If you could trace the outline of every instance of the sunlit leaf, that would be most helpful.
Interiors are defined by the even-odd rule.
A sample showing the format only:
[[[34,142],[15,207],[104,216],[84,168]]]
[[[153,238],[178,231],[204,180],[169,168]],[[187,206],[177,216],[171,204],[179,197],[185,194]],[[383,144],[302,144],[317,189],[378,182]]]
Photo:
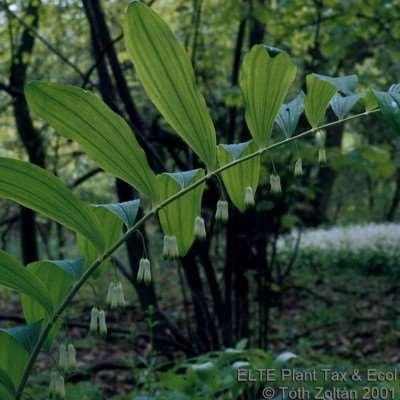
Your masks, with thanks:
[[[60,134],[79,143],[83,150],[106,171],[130,184],[145,196],[154,199],[155,195],[154,185],[155,175],[149,166],[144,152],[138,143],[130,128],[123,118],[114,112],[97,96],[90,92],[74,86],[35,81],[26,86],[25,93],[30,109],[46,121]]]
[[[362,93],[362,99],[365,106],[366,111],[371,111],[379,108],[379,105],[375,95],[371,89],[368,89]]]
[[[190,248],[194,240],[194,226],[195,218],[201,215],[201,202],[205,184],[201,183],[199,186],[185,194],[175,201],[164,208],[159,212],[160,221],[164,234],[171,236],[176,236],[178,244],[179,255],[184,256]],[[178,192],[197,180],[204,176],[204,171],[200,169],[190,171],[173,173],[164,173],[157,176],[159,192],[159,200],[161,201]]]
[[[246,188],[250,186],[255,194],[258,186],[260,170],[260,155],[236,165],[222,172],[221,176],[230,198],[235,206],[242,212],[246,209],[245,200],[244,202]],[[224,144],[218,145],[218,157],[219,165],[221,166],[253,152],[257,150],[257,147],[254,140],[242,143],[228,145]]]
[[[331,99],[337,90],[334,85],[326,80],[322,80],[315,74],[311,74],[306,77],[307,91],[306,97],[304,103],[305,112],[307,119],[312,127],[316,128],[324,121],[325,113]]]
[[[241,71],[240,84],[243,95],[245,110],[245,118],[250,131],[257,145],[261,147],[266,145],[270,137],[274,121],[286,96],[287,92],[295,77],[296,72],[296,68],[287,53],[280,51],[273,51],[262,45],[255,45],[245,57]]]
[[[127,11],[124,27],[124,35],[127,48],[134,63],[136,72],[147,94],[166,120],[189,145],[205,164],[211,169],[216,166],[216,143],[215,130],[204,99],[196,85],[194,72],[187,54],[168,26],[152,9],[141,2],[135,1],[130,4]]]
[[[93,213],[87,204],[77,198],[67,187],[62,181],[47,171],[33,164],[27,162],[6,158],[0,157],[0,198],[7,198],[34,210],[85,236],[101,251],[104,249],[104,243],[99,232],[99,224]]]

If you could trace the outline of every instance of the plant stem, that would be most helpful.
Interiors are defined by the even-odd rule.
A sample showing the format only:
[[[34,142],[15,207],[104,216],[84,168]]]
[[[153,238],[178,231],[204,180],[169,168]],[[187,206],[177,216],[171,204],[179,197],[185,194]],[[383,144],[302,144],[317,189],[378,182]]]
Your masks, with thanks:
[[[16,400],[20,400],[27,382],[36,360],[46,340],[54,325],[68,306],[81,287],[85,284],[90,277],[103,262],[112,256],[112,255],[128,238],[131,234],[139,228],[152,216],[165,207],[212,177],[217,175],[225,170],[243,162],[261,155],[265,152],[269,151],[306,136],[319,130],[371,114],[380,111],[377,109],[353,115],[344,119],[331,122],[323,125],[316,128],[310,129],[299,134],[285,139],[268,146],[261,148],[254,152],[243,157],[232,161],[212,171],[208,172],[205,176],[169,197],[155,206],[120,237],[102,256],[98,257],[84,273],[71,289],[63,301],[49,320],[43,330],[31,353],[16,392]]]

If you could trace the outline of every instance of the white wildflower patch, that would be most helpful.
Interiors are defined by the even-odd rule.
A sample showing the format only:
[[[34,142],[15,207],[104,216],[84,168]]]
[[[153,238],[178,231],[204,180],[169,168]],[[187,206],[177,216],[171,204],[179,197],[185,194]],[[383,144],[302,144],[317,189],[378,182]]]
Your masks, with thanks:
[[[299,254],[300,258],[304,256],[312,254],[316,256],[329,255],[328,262],[339,264],[348,260],[362,266],[370,267],[378,263],[391,270],[400,266],[400,224],[390,223],[386,223],[378,224],[372,223],[371,224],[344,226],[346,227],[334,227],[326,229],[318,229],[308,230],[302,233],[299,248]],[[298,232],[294,231],[290,234],[282,237],[278,240],[278,253],[283,254],[293,251]]]

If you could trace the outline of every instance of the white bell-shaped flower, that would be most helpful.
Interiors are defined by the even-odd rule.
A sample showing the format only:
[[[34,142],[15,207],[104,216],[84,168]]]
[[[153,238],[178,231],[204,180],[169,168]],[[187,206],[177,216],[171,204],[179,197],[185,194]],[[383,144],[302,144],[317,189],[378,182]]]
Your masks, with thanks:
[[[229,209],[228,202],[224,200],[219,200],[217,203],[217,209],[216,207],[215,217],[216,221],[220,221],[224,223],[225,223],[228,221],[229,217]]]
[[[178,258],[179,254],[179,253],[176,236],[171,236],[165,235],[164,238],[163,252],[163,256],[168,259],[173,259]]]
[[[270,181],[271,191],[274,193],[281,193],[282,191],[280,176],[275,174],[271,174],[270,177]]]
[[[127,303],[125,299],[125,296],[123,287],[122,282],[119,281],[116,286],[117,296],[117,302],[119,307],[125,307]]]
[[[110,282],[108,289],[106,301],[107,304],[113,309],[126,306],[126,304],[123,287],[121,282],[119,281],[117,282]]]
[[[63,376],[59,374],[56,381],[55,386],[55,392],[56,396],[61,399],[65,399],[66,395],[65,385],[65,381]]]
[[[93,333],[97,335],[99,323],[98,325],[99,317],[99,310],[95,307],[93,307],[91,311],[90,325],[89,328],[90,333]]]
[[[58,364],[61,369],[66,370],[68,369],[68,354],[67,345],[63,343],[59,347],[59,360]]]
[[[106,316],[104,310],[100,310],[98,314],[98,318],[99,334],[102,336],[106,336],[108,331],[106,320]]]
[[[324,148],[320,148],[318,152],[318,159],[319,163],[326,163],[327,161],[326,149]]]
[[[294,170],[294,174],[295,176],[299,176],[303,175],[302,160],[301,158],[298,158],[295,163]]]
[[[247,208],[256,206],[255,205],[255,201],[253,189],[251,186],[247,186],[249,187],[246,187],[244,197],[244,203],[246,207]]]
[[[67,349],[67,368],[69,369],[73,369],[77,367],[76,352],[76,350],[73,344],[69,343]]]
[[[198,216],[195,218],[194,229],[194,234],[196,239],[201,240],[205,240],[206,236],[206,232],[205,223],[204,219],[200,216]]]

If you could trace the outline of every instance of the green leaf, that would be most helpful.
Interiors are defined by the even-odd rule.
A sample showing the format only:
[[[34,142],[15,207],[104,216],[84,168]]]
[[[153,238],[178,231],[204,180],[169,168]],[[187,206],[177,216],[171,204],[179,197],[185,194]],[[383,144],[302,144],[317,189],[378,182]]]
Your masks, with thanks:
[[[369,145],[361,148],[361,153],[364,159],[365,158],[370,164],[385,163],[390,163],[391,157],[391,153],[387,150],[389,149],[379,147],[377,146]]]
[[[338,77],[332,77],[324,75],[318,74],[314,74],[318,79],[323,80],[330,83],[335,86],[340,93],[345,96],[349,96],[353,94],[357,86],[359,81],[357,75],[350,75]]]
[[[6,198],[17,202],[40,213],[81,234],[88,238],[101,252],[104,248],[104,243],[99,232],[99,223],[91,211],[88,205],[74,196],[62,181],[47,171],[35,165],[22,161],[0,157],[0,168],[1,172],[0,181],[0,197]]]
[[[393,92],[385,92],[374,90],[373,93],[379,105],[380,110],[384,119],[390,124],[397,133],[400,131],[400,94]]]
[[[330,102],[331,107],[333,111],[338,118],[339,120],[345,118],[346,116],[352,109],[359,100],[360,100],[361,96],[358,94],[351,95],[347,96],[343,96],[339,94],[335,94],[337,95],[334,95]]]
[[[127,228],[129,228],[133,226],[136,220],[140,205],[140,199],[120,203],[104,204],[99,204],[94,207],[100,207],[104,208],[108,210],[117,216],[124,223]]]
[[[19,383],[30,352],[31,352],[40,335],[42,322],[41,321],[34,324],[19,326],[7,329],[0,329],[0,395],[1,400],[10,400],[15,398],[12,394]]]
[[[17,340],[19,344],[23,346],[25,350],[29,353],[31,352],[40,336],[42,324],[42,321],[37,321],[37,322],[27,325],[18,326],[6,329],[0,329],[0,331],[4,332],[10,335]]]
[[[260,45],[255,45],[245,57],[242,68],[240,78],[240,84],[243,96],[245,109],[245,118],[250,131],[258,146],[262,147],[266,145],[271,134],[274,121],[286,96],[287,92],[295,77],[296,69],[288,54],[284,52],[276,52],[270,55],[267,47]]]
[[[300,117],[304,110],[304,101],[305,95],[302,90],[293,100],[286,104],[282,105],[276,119],[277,124],[286,137],[291,137],[294,133],[297,127]]]
[[[15,393],[16,389],[14,383],[4,370],[0,368],[0,398],[5,400],[12,399],[15,397]]]
[[[334,85],[326,80],[322,80],[315,74],[311,74],[306,77],[307,93],[304,104],[306,117],[313,129],[316,128],[324,121],[325,113],[331,99],[337,90]]]
[[[136,220],[140,205],[140,199],[120,203],[100,204],[93,205],[94,212],[99,220],[102,221],[101,233],[103,237],[107,247],[112,246],[120,237],[122,230],[122,222],[128,228],[132,227]],[[86,266],[89,266],[99,255],[95,247],[82,236],[78,236],[78,245],[85,259]],[[110,260],[104,261],[99,270],[102,270],[110,264]],[[99,272],[95,273],[95,277],[99,275]]]
[[[215,130],[204,99],[196,85],[194,72],[187,54],[167,25],[153,10],[141,2],[135,1],[130,4],[127,11],[124,26],[124,35],[127,48],[135,66],[136,72],[146,92],[165,119],[187,143],[207,166],[210,170],[216,166],[216,143]]]
[[[82,258],[77,260],[66,260],[54,261],[48,260],[35,262],[28,265],[26,268],[38,278],[44,285],[50,297],[54,308],[60,305],[65,296],[72,286],[74,281],[78,280],[83,270],[83,262]],[[47,316],[42,306],[27,296],[22,296],[21,299],[25,318],[28,323],[32,323],[41,320],[46,320]]]
[[[92,208],[99,221],[102,221],[101,228],[101,235],[105,243],[106,249],[110,247],[120,238],[122,231],[122,221],[120,217],[115,215],[115,213],[104,207],[100,207],[92,206]],[[79,249],[85,260],[85,266],[87,267],[95,261],[99,254],[98,250],[84,237],[78,234],[77,240]],[[109,266],[111,261],[109,260],[104,261],[97,271],[93,276],[98,277],[101,271]]]
[[[25,93],[30,109],[36,113],[45,120],[60,134],[79,143],[85,152],[106,171],[130,184],[145,196],[155,199],[155,176],[148,164],[145,154],[125,120],[108,108],[104,102],[94,94],[74,86],[35,81],[26,86]]]
[[[82,258],[77,258],[79,259],[74,259],[54,260],[48,261],[63,270],[72,277],[75,281],[79,280],[79,279],[84,271],[84,259]]]
[[[178,244],[179,255],[184,256],[190,248],[194,240],[194,226],[195,218],[201,215],[201,202],[205,184],[201,183],[198,187],[185,194],[175,201],[159,211],[160,222],[165,235],[176,236]],[[159,195],[159,201],[162,201],[193,183],[204,176],[204,170],[199,169],[190,171],[173,173],[164,173],[157,176]]]
[[[362,99],[365,106],[366,111],[371,111],[376,109],[379,108],[379,105],[375,95],[371,89],[368,89],[362,93]]]
[[[247,208],[244,201],[245,191],[248,186],[252,187],[254,195],[255,194],[258,186],[260,171],[260,155],[236,165],[222,172],[221,176],[230,198],[235,206],[242,212]],[[254,140],[242,143],[228,145],[222,144],[218,146],[218,157],[219,165],[222,166],[230,162],[258,150]]]
[[[6,389],[8,380],[8,387],[11,381],[14,387],[17,387],[20,381],[25,366],[28,360],[29,355],[23,345],[19,343],[17,339],[7,332],[0,330],[0,370],[5,371],[5,377],[3,373],[3,378],[6,382],[6,386],[2,381],[0,384],[0,395],[2,400],[12,400],[15,398],[10,395],[8,390]],[[9,379],[5,378],[6,375]]]
[[[17,291],[22,294],[24,294],[34,299],[41,304],[49,314],[53,311],[52,301],[48,292],[40,280],[30,271],[21,265],[13,258],[5,252],[0,250],[0,285],[4,286]]]
[[[389,89],[388,92],[392,94],[399,94],[400,92],[400,84],[398,83],[396,84],[392,84]]]

